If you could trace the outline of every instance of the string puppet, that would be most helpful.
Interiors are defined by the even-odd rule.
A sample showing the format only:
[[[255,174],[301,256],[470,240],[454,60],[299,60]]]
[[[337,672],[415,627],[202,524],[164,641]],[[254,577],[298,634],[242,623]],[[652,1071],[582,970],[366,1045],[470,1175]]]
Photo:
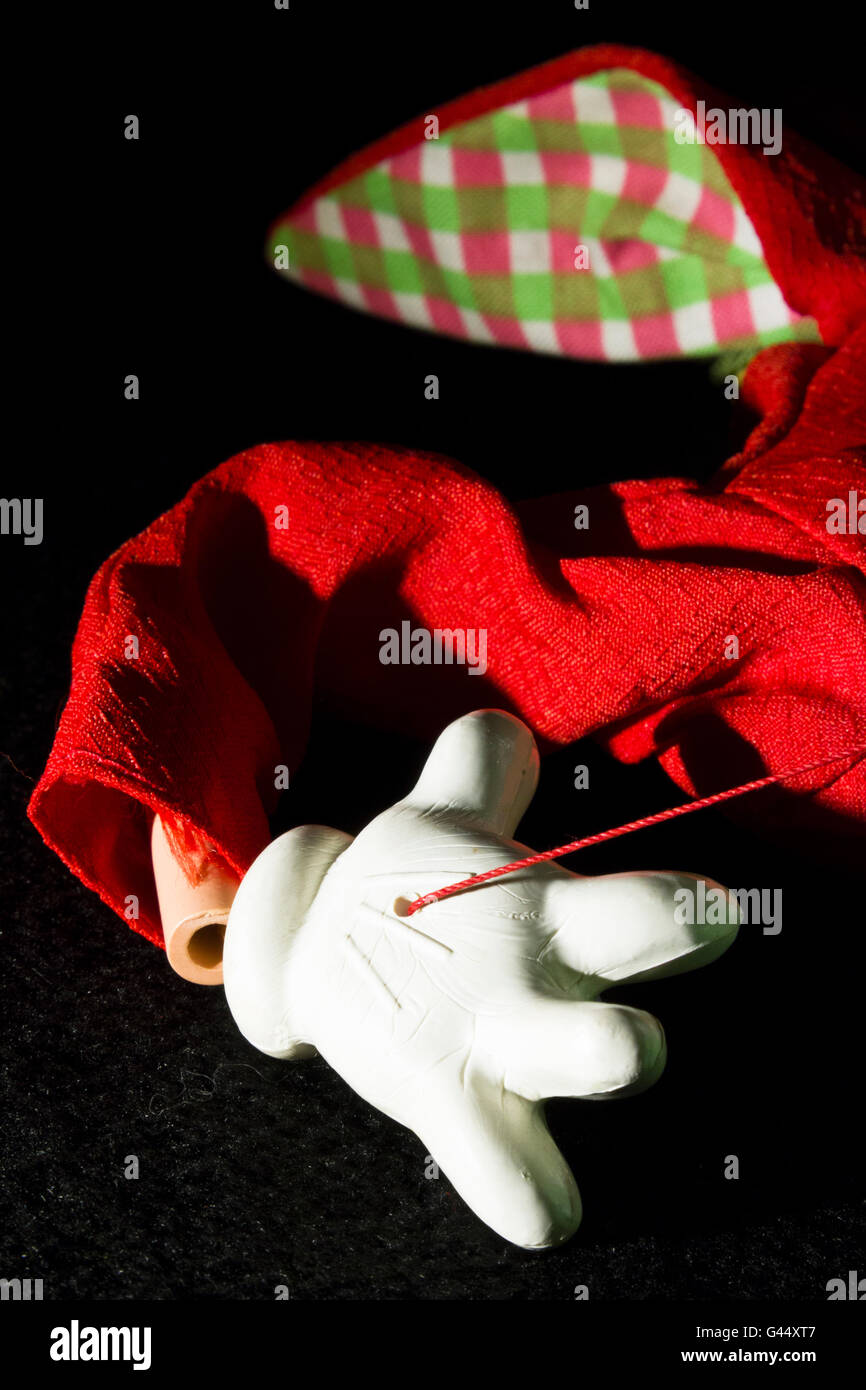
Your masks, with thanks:
[[[460,462],[406,448],[285,442],[254,447],[207,473],[178,504],[110,556],[90,584],[74,645],[70,694],[28,813],[46,841],[121,919],[160,948],[185,979],[224,987],[242,1033],[269,1056],[298,1059],[317,1049],[368,1102],[416,1132],[474,1211],[505,1238],[530,1249],[559,1243],[581,1220],[577,1188],[543,1121],[547,1096],[623,1096],[654,1081],[665,1061],[662,1027],[641,1009],[600,1002],[604,988],[711,963],[733,940],[737,921],[680,923],[674,905],[692,875],[633,873],[586,879],[511,839],[538,780],[536,737],[560,747],[591,734],[626,764],[655,756],[693,809],[732,794],[739,817],[795,849],[852,864],[862,855],[866,802],[866,206],[863,181],[763,112],[745,110],[665,58],[609,45],[581,50],[427,114],[345,162],[278,219],[268,234],[268,257],[297,287],[421,330],[526,351],[613,362],[705,357],[728,363],[758,421],[742,448],[707,484],[676,476],[607,484],[514,504]],[[417,786],[354,839],[338,830],[301,825],[270,842],[281,777],[302,761],[314,694],[339,713],[434,745]],[[423,669],[380,661],[380,631],[486,633],[484,677],[452,664]],[[579,507],[593,516],[588,531],[572,525]]]

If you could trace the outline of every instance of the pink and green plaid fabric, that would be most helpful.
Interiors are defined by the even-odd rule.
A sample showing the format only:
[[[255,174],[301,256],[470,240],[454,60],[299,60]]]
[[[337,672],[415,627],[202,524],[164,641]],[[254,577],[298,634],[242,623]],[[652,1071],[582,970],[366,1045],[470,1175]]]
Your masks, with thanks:
[[[577,80],[449,129],[437,139],[425,139],[288,214],[272,229],[269,250],[276,266],[296,282],[362,310],[454,337],[594,360],[635,360],[711,354],[729,350],[748,355],[769,344],[794,339],[819,340],[815,323],[789,310],[763,259],[758,237],[710,145],[675,140],[677,106],[663,88],[630,71],[617,69]]]

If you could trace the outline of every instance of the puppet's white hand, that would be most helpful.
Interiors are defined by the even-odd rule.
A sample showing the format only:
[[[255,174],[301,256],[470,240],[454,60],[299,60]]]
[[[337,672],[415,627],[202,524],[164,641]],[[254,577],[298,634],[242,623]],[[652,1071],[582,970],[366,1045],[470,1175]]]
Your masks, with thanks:
[[[558,1244],[577,1229],[582,1209],[574,1178],[547,1130],[542,1102],[550,1096],[604,1097],[628,1094],[653,1083],[665,1064],[665,1039],[658,1021],[642,1010],[596,1001],[606,986],[685,971],[714,959],[732,942],[735,927],[679,924],[673,895],[695,883],[692,875],[631,874],[585,879],[552,864],[535,866],[453,896],[405,917],[406,902],[532,852],[509,839],[536,789],[539,762],[532,734],[518,719],[499,711],[480,711],[456,721],[442,732],[411,795],[375,819],[356,839],[323,827],[302,827],[280,837],[259,856],[242,883],[229,917],[224,954],[225,988],[232,1013],[247,1039],[273,1057],[301,1057],[316,1048],[358,1093],[416,1133],[473,1210],[504,1238],[529,1249]]]

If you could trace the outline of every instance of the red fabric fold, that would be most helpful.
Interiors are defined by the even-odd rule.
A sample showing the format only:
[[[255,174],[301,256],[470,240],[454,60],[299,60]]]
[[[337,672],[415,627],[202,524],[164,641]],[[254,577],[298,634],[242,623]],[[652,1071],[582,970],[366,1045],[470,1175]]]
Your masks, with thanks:
[[[148,854],[149,811],[189,830],[202,854],[219,854],[240,875],[267,841],[276,765],[296,767],[303,753],[314,687],[339,712],[429,737],[449,717],[489,701],[507,705],[555,745],[602,731],[616,755],[630,762],[657,752],[677,784],[702,795],[757,774],[803,764],[866,741],[866,550],[862,535],[828,533],[826,501],[855,489],[866,497],[866,331],[837,353],[779,346],[761,355],[746,378],[749,394],[764,403],[765,419],[755,434],[776,441],[761,453],[751,443],[709,488],[680,478],[617,484],[509,507],[493,487],[459,465],[434,456],[358,445],[284,444],[263,446],[232,459],[199,482],[179,505],[107,560],[90,587],[74,648],[72,691],[29,813],[47,841],[122,916],[130,893],[139,898],[138,931],[162,941]],[[861,854],[866,809],[866,762],[839,776],[839,768],[813,775],[776,806],[779,825],[825,839],[838,854]],[[396,667],[380,663],[380,631],[407,619],[429,629],[487,629],[488,671],[483,679],[458,666]],[[798,418],[790,377],[807,363],[815,369]],[[591,529],[573,530],[574,505],[590,507]],[[724,656],[731,635],[740,639],[739,659]],[[288,506],[288,529],[274,525]]]
[[[700,795],[866,743],[866,540],[856,531],[828,530],[828,501],[866,493],[866,304],[862,183],[788,133],[780,156],[736,145],[717,150],[764,246],[768,264],[792,307],[817,319],[826,345],[768,348],[749,367],[743,390],[762,419],[743,449],[708,486],[679,478],[614,484],[510,507],[491,485],[458,464],[435,456],[363,445],[269,444],[234,457],[198,482],[182,502],[107,560],[90,586],[74,646],[71,693],[28,813],[50,847],[132,927],[162,944],[149,851],[149,820],[158,811],[194,866],[218,856],[240,876],[268,840],[277,765],[297,766],[306,743],[313,692],[342,714],[430,737],[455,714],[489,703],[510,707],[553,745],[596,733],[626,762],[656,754],[679,786]],[[866,803],[866,761],[801,777],[792,791],[760,794],[760,809],[741,802],[737,813],[812,849],[861,860]],[[380,632],[406,620],[429,629],[487,629],[489,669],[482,678],[459,666],[383,666]],[[715,94],[662,58],[606,47],[548,64],[551,82],[606,66],[632,66],[669,88],[686,105]],[[501,103],[501,86],[466,98],[458,117]],[[590,507],[591,529],[574,530],[574,506]],[[523,81],[538,89],[538,70],[506,85],[511,100]],[[740,640],[736,660],[725,655],[729,637]]]

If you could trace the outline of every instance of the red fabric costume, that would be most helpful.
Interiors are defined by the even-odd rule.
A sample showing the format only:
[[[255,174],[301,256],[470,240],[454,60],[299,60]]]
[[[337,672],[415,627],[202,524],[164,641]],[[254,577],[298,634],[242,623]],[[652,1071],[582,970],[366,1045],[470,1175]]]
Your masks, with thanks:
[[[74,646],[71,693],[29,814],[50,847],[121,916],[128,894],[140,897],[140,918],[129,925],[162,944],[149,852],[150,813],[158,811],[194,864],[219,855],[240,876],[268,840],[275,766],[296,767],[304,751],[314,687],[338,712],[430,737],[453,715],[489,702],[509,707],[554,745],[595,733],[625,762],[656,754],[677,785],[699,795],[866,743],[866,537],[856,529],[828,530],[828,501],[866,496],[866,221],[863,185],[833,161],[788,136],[775,159],[745,146],[719,146],[718,155],[760,237],[769,267],[792,308],[816,318],[825,345],[780,345],[761,352],[745,374],[744,396],[763,418],[743,449],[708,486],[679,478],[615,484],[509,506],[493,487],[458,464],[438,457],[358,445],[280,444],[256,448],[223,464],[195,485],[183,501],[107,560],[90,586]],[[846,858],[862,857],[866,816],[866,761],[850,759],[741,806],[740,814]],[[462,667],[382,666],[378,633],[407,619],[427,629],[487,629],[487,678],[470,678]],[[596,49],[558,63],[628,65],[663,83],[685,107],[719,97],[662,59],[628,50]],[[574,530],[576,504],[589,506],[591,529]],[[726,640],[735,635],[740,656],[726,656]]]

